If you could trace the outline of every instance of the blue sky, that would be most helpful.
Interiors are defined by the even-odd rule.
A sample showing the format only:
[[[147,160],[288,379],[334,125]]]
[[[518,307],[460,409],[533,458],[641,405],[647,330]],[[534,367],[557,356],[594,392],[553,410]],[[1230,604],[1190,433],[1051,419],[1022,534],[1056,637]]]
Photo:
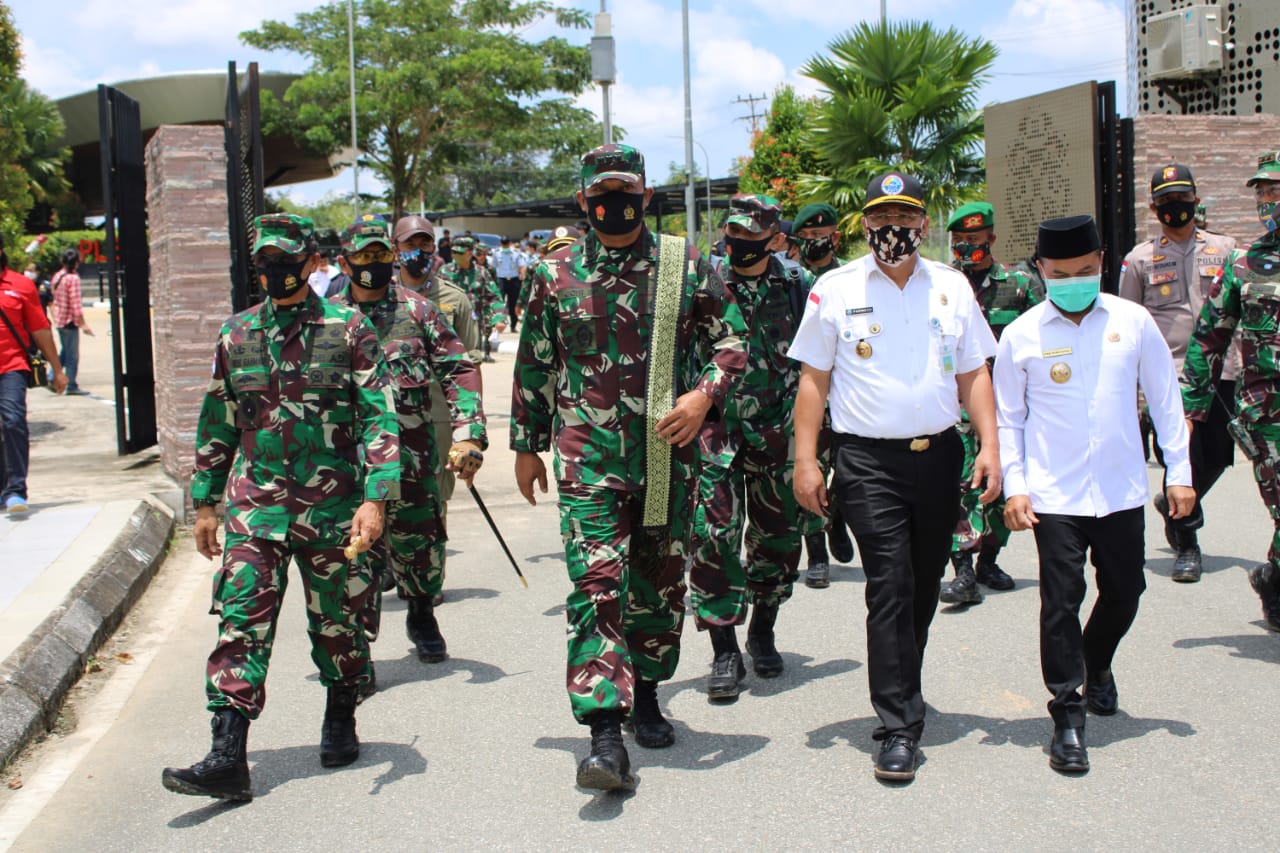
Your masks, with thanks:
[[[282,53],[262,54],[240,45],[236,34],[259,24],[263,7],[272,19],[289,21],[296,12],[320,5],[314,0],[272,0],[268,5],[227,0],[12,0],[8,2],[23,38],[26,78],[36,88],[54,98],[85,91],[97,85],[173,72],[224,69],[230,59],[243,66],[256,59],[264,70],[304,71],[305,59]],[[690,0],[694,136],[707,150],[713,176],[724,175],[735,157],[748,153],[750,122],[737,120],[749,114],[749,105],[734,103],[736,97],[770,95],[780,83],[791,83],[804,92],[818,91],[798,70],[838,35],[864,19],[878,17],[880,0]],[[1125,104],[1125,0],[887,0],[891,19],[925,19],[994,41],[1002,52],[980,96],[983,103],[1011,100],[1092,79],[1117,81],[1119,104]],[[607,0],[617,44],[618,82],[613,91],[613,118],[647,157],[652,178],[665,178],[669,161],[684,159],[680,0]],[[314,200],[331,191],[351,187],[347,173],[333,180],[295,186],[289,193],[300,200]],[[582,105],[600,113],[601,95],[593,86],[578,99]],[[599,0],[561,0],[561,4],[599,12]],[[705,172],[703,152],[695,146],[695,158]],[[585,43],[591,35],[585,31],[569,34]]]

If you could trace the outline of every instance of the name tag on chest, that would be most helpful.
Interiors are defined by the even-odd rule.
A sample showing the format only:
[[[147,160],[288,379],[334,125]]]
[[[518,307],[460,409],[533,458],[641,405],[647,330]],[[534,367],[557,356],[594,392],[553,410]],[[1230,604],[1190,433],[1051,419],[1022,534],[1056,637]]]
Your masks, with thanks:
[[[1043,351],[1042,356],[1044,358],[1053,358],[1072,354],[1073,350],[1071,347],[1065,347]]]

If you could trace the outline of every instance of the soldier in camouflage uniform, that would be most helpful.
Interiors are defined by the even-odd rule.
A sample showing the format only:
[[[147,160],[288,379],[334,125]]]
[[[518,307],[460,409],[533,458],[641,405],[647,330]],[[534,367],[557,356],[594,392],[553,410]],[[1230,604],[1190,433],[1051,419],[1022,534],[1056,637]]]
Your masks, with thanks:
[[[786,356],[813,279],[799,268],[788,269],[768,250],[779,229],[780,208],[776,199],[761,195],[734,195],[725,227],[727,262],[720,268],[727,288],[733,294],[749,330],[746,338],[748,361],[741,383],[717,421],[705,423],[698,437],[700,467],[689,582],[697,626],[710,632],[714,656],[707,684],[709,698],[721,700],[736,698],[745,670],[734,627],[746,621],[748,600],[753,604],[747,642],[757,676],[774,678],[783,671],[783,661],[775,646],[774,627],[780,606],[791,597],[800,557],[802,516],[811,516],[796,503],[792,483],[792,412],[800,367]],[[745,568],[741,552],[745,531],[746,550]]]
[[[695,481],[693,440],[711,409],[722,408],[745,366],[742,317],[732,297],[699,254],[684,239],[650,234],[642,217],[653,190],[645,188],[643,157],[628,145],[605,145],[583,155],[579,199],[593,226],[585,239],[549,255],[534,269],[516,363],[511,418],[511,448],[516,451],[516,480],[522,494],[534,504],[534,482],[547,491],[546,470],[538,454],[554,447],[562,533],[573,591],[568,595],[568,693],[575,718],[592,728],[591,754],[579,765],[577,779],[581,787],[611,789],[633,784],[619,726],[627,712],[640,746],[665,748],[674,742],[673,729],[659,711],[656,684],[671,677],[677,665],[685,588],[683,573]]]
[[[1236,417],[1231,423],[1231,433],[1252,463],[1261,496],[1275,524],[1267,561],[1249,572],[1250,583],[1261,598],[1266,627],[1280,632],[1280,454],[1280,149],[1260,156],[1257,172],[1246,184],[1254,190],[1259,216],[1268,233],[1254,242],[1247,251],[1233,250],[1231,260],[1211,286],[1186,355],[1183,378],[1183,403],[1189,419],[1200,430],[1214,404],[1214,387],[1223,372],[1225,354],[1238,327],[1244,366],[1236,392]]]
[[[838,253],[840,237],[838,212],[828,203],[812,203],[801,208],[791,224],[791,241],[796,247],[800,264],[813,280],[844,264]],[[854,559],[854,546],[837,501],[828,507],[829,519],[824,519],[809,512],[802,515],[802,529],[808,560],[805,582],[810,588],[828,588],[830,583],[830,568],[827,544],[837,562],[848,563]],[[830,474],[829,423],[824,425],[819,451],[819,462],[824,472]]]
[[[493,274],[487,266],[475,262],[476,239],[469,236],[454,238],[452,250],[453,261],[441,268],[437,274],[437,279],[451,282],[470,297],[480,316],[484,353],[483,360],[489,362],[494,361],[489,354],[489,341],[495,328],[499,333],[505,331],[507,323],[505,303]]]
[[[481,339],[478,315],[470,297],[450,281],[433,275],[444,261],[435,253],[434,226],[427,218],[411,214],[397,221],[394,231],[399,264],[400,285],[432,301],[459,338],[472,362],[478,367],[482,360]],[[437,448],[453,443],[453,415],[447,398],[433,373],[431,377],[431,421],[434,427]],[[447,543],[447,504],[454,492],[455,480],[454,473],[446,464],[436,466],[437,491],[440,497],[442,533],[446,534],[441,546]],[[430,552],[433,575],[438,573],[441,586],[437,588],[432,600],[433,606],[438,606],[444,601],[443,582],[445,578],[446,549],[442,547]],[[482,392],[482,375],[477,368],[475,375],[477,386]]]
[[[214,575],[212,612],[220,617],[219,638],[207,666],[208,709],[213,712],[213,747],[205,759],[189,768],[164,770],[163,786],[180,793],[244,800],[253,798],[245,749],[249,722],[261,713],[265,700],[265,679],[290,559],[296,560],[304,589],[313,657],[328,695],[319,749],[322,766],[351,764],[360,754],[354,719],[358,685],[366,676],[367,654],[346,592],[353,561],[344,556],[344,545],[372,544],[381,535],[385,502],[398,494],[399,466],[398,427],[385,365],[374,326],[351,308],[321,300],[305,283],[319,261],[310,220],[283,213],[255,219],[254,263],[268,300],[234,316],[223,325],[216,348],[212,376],[200,415],[191,496],[198,513],[194,531],[197,548],[207,559],[220,554],[214,505],[226,495],[226,546],[221,569]]]
[[[940,590],[940,601],[949,604],[973,604],[982,602],[981,584],[998,591],[1011,590],[1015,585],[1013,579],[997,565],[997,556],[1008,541],[1010,533],[1003,520],[1004,501],[1002,496],[986,506],[979,499],[982,490],[968,488],[979,449],[978,440],[965,413],[958,427],[965,453],[961,479],[961,514],[953,540],[951,559],[956,578]],[[974,202],[958,208],[947,223],[955,265],[969,279],[979,306],[997,340],[1006,326],[1029,308],[1043,301],[1043,290],[1036,280],[1018,269],[1006,267],[995,259],[990,246],[996,241],[993,206],[985,202]],[[975,550],[979,553],[975,572],[973,557]]]
[[[400,597],[407,601],[406,629],[421,662],[442,662],[447,656],[447,647],[434,614],[433,599],[442,587],[445,540],[443,513],[436,475],[438,468],[462,469],[468,482],[480,466],[487,443],[477,370],[455,333],[431,301],[393,283],[395,255],[385,222],[368,216],[345,230],[339,263],[351,283],[334,299],[362,312],[374,325],[383,348],[398,415],[401,450],[400,497],[388,505],[386,543],[379,546],[378,567],[389,565]],[[367,602],[360,620],[370,641],[377,636],[382,587],[373,578],[375,561],[365,560],[368,570],[354,573],[350,597]],[[448,444],[439,444],[430,418],[432,385],[441,390],[453,417],[453,433]]]

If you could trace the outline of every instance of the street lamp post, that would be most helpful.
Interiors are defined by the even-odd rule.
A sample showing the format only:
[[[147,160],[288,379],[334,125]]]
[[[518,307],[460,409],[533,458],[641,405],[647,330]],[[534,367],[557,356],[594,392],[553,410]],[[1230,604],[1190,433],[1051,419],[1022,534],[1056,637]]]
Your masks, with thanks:
[[[351,136],[353,183],[353,206],[356,220],[360,215],[360,202],[358,172],[357,123],[355,67],[354,36],[354,0],[348,0],[347,6],[348,16],[349,56],[349,76],[351,119]]]
[[[694,172],[690,69],[688,0],[682,0],[684,92],[686,169],[685,206],[687,214],[689,242],[696,244],[696,221],[697,217],[695,196],[696,196]]]

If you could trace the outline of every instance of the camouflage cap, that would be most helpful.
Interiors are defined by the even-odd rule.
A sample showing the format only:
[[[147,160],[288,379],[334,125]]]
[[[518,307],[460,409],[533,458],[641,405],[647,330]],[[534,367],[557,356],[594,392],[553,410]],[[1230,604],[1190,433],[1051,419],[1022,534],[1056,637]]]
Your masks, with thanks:
[[[947,222],[946,230],[964,232],[983,230],[994,226],[994,209],[992,205],[986,202],[973,202],[962,206],[955,211]]]
[[[387,224],[383,219],[370,215],[365,215],[344,230],[341,236],[342,249],[346,252],[360,252],[370,244],[378,243],[390,248],[393,243],[388,233]]]
[[[298,255],[305,252],[314,234],[314,224],[311,219],[293,214],[280,213],[262,215],[254,218],[253,225],[256,236],[252,249],[254,255],[266,247],[273,246],[288,254]]]
[[[584,190],[606,180],[619,180],[644,183],[645,171],[643,155],[636,149],[630,146],[621,144],[609,144],[600,146],[586,153],[581,160],[580,182]]]
[[[395,223],[394,238],[397,242],[403,242],[416,235],[421,234],[433,237],[435,232],[434,224],[427,218],[415,214],[402,217]]]
[[[553,232],[546,244],[546,251],[548,254],[558,249],[571,245],[579,239],[579,234],[576,228],[565,226],[558,226]]]
[[[792,223],[792,234],[808,227],[835,226],[838,222],[838,215],[834,207],[826,203],[811,203],[800,209]]]
[[[1246,183],[1250,188],[1260,181],[1275,181],[1280,182],[1280,150],[1274,150],[1263,154],[1258,157],[1258,172]]]
[[[452,239],[452,251],[456,253],[463,253],[473,250],[476,242],[474,237],[462,236]]]
[[[925,210],[924,189],[920,181],[913,176],[897,171],[879,175],[870,181],[867,188],[863,211],[880,205],[894,203]]]
[[[768,233],[779,223],[781,212],[780,202],[771,196],[760,194],[740,194],[733,195],[730,201],[729,214],[726,218],[725,225],[733,224],[742,227],[754,235]]]
[[[1154,172],[1150,184],[1150,193],[1153,200],[1175,192],[1196,192],[1196,186],[1191,171],[1186,165],[1172,163],[1162,167]]]

